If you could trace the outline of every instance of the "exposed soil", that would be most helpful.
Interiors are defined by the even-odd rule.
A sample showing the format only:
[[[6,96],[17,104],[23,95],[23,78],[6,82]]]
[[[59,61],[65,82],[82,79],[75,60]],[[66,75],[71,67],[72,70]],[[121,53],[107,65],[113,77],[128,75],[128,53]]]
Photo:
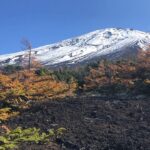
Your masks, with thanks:
[[[7,122],[8,126],[14,128],[20,126],[27,128],[28,127],[36,127],[46,131],[51,128],[66,127],[67,131],[62,137],[55,140],[54,143],[44,144],[41,143],[37,145],[32,143],[25,143],[20,146],[20,150],[64,150],[127,150],[150,150],[150,99],[144,100],[143,99],[139,100],[116,100],[104,99],[97,97],[92,97],[84,98],[80,97],[54,101],[41,102],[33,106],[28,110],[23,111],[21,115],[16,118],[12,119]]]

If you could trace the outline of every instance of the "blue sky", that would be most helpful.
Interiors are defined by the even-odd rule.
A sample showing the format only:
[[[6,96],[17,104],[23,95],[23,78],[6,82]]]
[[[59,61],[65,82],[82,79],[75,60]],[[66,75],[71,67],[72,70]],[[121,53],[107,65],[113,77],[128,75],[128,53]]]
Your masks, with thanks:
[[[138,29],[144,31],[150,31],[150,0],[0,0],[0,54],[10,53],[21,50],[22,46],[20,42],[22,38],[28,38],[31,42],[34,48],[36,47],[56,42],[68,38],[80,35],[92,31],[103,28],[112,27],[131,28]]]

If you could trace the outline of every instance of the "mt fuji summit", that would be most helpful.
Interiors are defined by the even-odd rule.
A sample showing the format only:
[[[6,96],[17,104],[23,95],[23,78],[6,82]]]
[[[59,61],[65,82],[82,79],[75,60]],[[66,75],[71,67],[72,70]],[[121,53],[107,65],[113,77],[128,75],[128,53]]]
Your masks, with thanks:
[[[121,57],[124,57],[124,55],[128,55],[129,56],[135,52],[139,49],[147,50],[150,45],[150,33],[148,33],[136,30],[131,29],[111,28],[106,28],[108,29],[97,30],[78,37],[73,38],[62,41],[57,43],[44,46],[32,49],[32,56],[36,58],[42,65],[48,66],[69,65],[75,65],[80,63],[89,62],[89,61],[99,59],[103,57],[107,57],[109,59],[117,59]],[[19,64],[21,60],[25,58],[25,57],[28,52],[28,50],[27,50],[11,54],[1,55],[0,56],[0,64],[1,66],[11,64]]]

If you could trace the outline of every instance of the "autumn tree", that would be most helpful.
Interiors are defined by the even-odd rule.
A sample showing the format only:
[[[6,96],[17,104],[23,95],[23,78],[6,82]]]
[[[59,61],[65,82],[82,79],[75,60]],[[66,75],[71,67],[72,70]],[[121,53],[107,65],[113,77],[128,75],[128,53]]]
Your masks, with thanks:
[[[0,74],[0,99],[2,99],[2,100],[7,98],[9,97],[13,97],[11,98],[19,96],[24,94],[24,90],[23,86],[16,78],[12,78],[6,75]]]
[[[117,66],[116,64],[112,64],[108,62],[105,60],[104,60],[99,63],[98,67],[94,68],[90,68],[90,72],[88,76],[86,77],[85,78],[85,82],[84,89],[87,90],[93,90],[98,91],[96,90],[100,91],[98,90],[102,91],[101,90],[109,91],[110,94],[110,92],[108,88],[110,88],[110,90],[116,81],[117,79]]]
[[[67,83],[63,81],[57,81],[53,76],[49,75],[40,76],[36,74],[34,70],[31,70],[30,72],[27,70],[25,70],[20,72],[19,76],[17,76],[16,72],[15,74],[7,75],[0,74],[0,99],[3,100],[11,98],[9,99],[21,100],[23,97],[23,99],[42,100],[46,98],[62,97],[69,96],[73,95],[77,88],[77,84],[75,80],[72,78],[69,83]]]
[[[149,90],[150,92],[150,50],[146,50],[148,51],[140,51],[138,55],[138,58],[136,68],[136,75],[135,73],[136,80],[137,78],[135,85],[136,83],[136,93],[150,94]]]
[[[106,61],[101,61],[98,66],[93,68],[91,66],[90,70],[89,75],[85,77],[85,79],[84,90],[88,91],[97,91],[101,92],[104,91],[108,93],[113,94],[118,93],[122,91],[123,92],[135,94],[135,93],[142,94],[148,94],[150,90],[150,51],[148,50],[146,51],[140,51],[137,56],[137,59],[134,61],[130,59],[123,60],[121,61],[109,63]]]

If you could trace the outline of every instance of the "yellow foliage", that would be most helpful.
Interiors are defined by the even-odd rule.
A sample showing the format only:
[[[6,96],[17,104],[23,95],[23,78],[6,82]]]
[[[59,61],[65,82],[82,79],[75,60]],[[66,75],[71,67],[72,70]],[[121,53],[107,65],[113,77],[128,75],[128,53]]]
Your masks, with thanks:
[[[1,74],[0,75],[0,97],[1,99],[5,99],[9,97],[14,97],[16,98],[20,96],[25,96],[30,99],[40,99],[45,98],[62,97],[68,95],[68,96],[73,94],[77,87],[77,85],[75,81],[73,80],[69,83],[68,83],[61,81],[56,81],[53,77],[49,75],[45,76],[40,76],[36,75],[34,71],[22,71],[15,74],[8,76]]]
[[[20,113],[18,112],[14,112],[10,109],[12,108],[2,108],[4,109],[0,109],[0,120],[5,121],[12,117],[14,117],[18,115]]]
[[[23,85],[16,79],[12,79],[11,77],[4,75],[0,74],[0,98],[3,99],[4,99],[9,96],[14,96],[23,95],[24,91],[23,90]]]

